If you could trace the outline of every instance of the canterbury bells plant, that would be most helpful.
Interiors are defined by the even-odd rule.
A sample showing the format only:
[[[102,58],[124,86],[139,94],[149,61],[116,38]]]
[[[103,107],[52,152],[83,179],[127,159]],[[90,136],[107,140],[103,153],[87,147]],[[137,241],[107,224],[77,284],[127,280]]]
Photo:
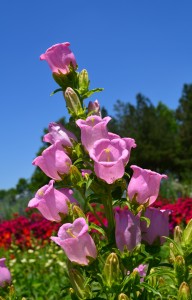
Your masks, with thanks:
[[[69,123],[64,125],[51,122],[48,127],[48,133],[43,137],[43,141],[49,144],[42,154],[34,159],[33,164],[41,169],[50,179],[49,183],[39,189],[29,203],[28,207],[37,208],[44,217],[50,221],[60,223],[60,230],[50,239],[63,249],[71,287],[62,287],[74,299],[116,299],[120,300],[137,299],[191,299],[192,271],[192,220],[185,229],[176,228],[173,240],[169,235],[169,210],[162,210],[152,207],[158,196],[161,182],[168,177],[164,174],[160,174],[150,170],[144,169],[136,165],[130,165],[131,153],[137,145],[133,137],[122,137],[108,131],[109,116],[102,118],[99,101],[89,101],[88,108],[83,101],[97,92],[102,92],[102,88],[89,89],[90,82],[87,70],[83,70],[79,72],[75,56],[70,49],[70,44],[66,42],[50,47],[40,58],[48,63],[54,79],[59,86],[52,94],[62,91],[70,117]],[[2,276],[1,282],[9,281],[8,273]],[[101,206],[104,210],[105,220],[100,215]],[[91,222],[91,215],[95,217],[96,222]],[[129,127],[126,134],[129,135]],[[59,299],[64,299],[62,295]]]

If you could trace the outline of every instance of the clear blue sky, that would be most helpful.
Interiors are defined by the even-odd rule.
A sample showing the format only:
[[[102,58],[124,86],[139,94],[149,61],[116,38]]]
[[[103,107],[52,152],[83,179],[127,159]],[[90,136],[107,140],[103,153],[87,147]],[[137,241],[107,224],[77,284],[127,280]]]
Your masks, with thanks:
[[[184,83],[192,83],[192,0],[127,0],[111,1],[107,0],[87,1],[83,0],[69,1],[62,0],[52,1],[35,0],[31,1],[17,0],[19,1],[1,1],[0,8],[1,13],[0,24],[1,39],[0,56],[1,85],[0,118],[1,137],[0,168],[0,189],[7,189],[15,186],[20,177],[30,178],[34,168],[31,163],[41,144],[40,138],[44,128],[48,126],[49,122],[54,121],[67,114],[64,101],[61,92],[52,97],[48,96],[57,86],[52,77],[51,72],[46,62],[39,60],[39,56],[49,47],[54,44],[67,41],[71,42],[71,48],[75,55],[80,69],[85,68],[89,71],[92,87],[104,87],[104,92],[96,95],[101,104],[105,106],[112,115],[113,105],[118,99],[135,103],[135,95],[139,92],[150,98],[155,105],[160,100],[174,110],[177,106]]]

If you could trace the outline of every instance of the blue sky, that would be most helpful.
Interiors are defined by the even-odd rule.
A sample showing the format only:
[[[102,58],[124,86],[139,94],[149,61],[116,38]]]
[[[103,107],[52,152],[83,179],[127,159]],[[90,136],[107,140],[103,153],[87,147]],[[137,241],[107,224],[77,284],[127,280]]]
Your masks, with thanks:
[[[46,63],[39,60],[39,56],[49,47],[54,44],[67,41],[71,42],[71,49],[75,55],[80,69],[87,68],[91,81],[91,88],[104,87],[104,92],[94,95],[107,109],[109,113],[113,114],[113,104],[119,99],[135,103],[135,95],[140,92],[149,98],[156,105],[160,100],[171,108],[176,109],[184,83],[192,83],[192,20],[191,16],[192,6],[192,0],[131,0],[111,1],[107,0],[87,1],[83,0],[69,1],[60,0],[54,1],[35,0],[31,1],[17,0],[19,1],[1,1],[0,7],[1,15],[0,21],[1,41],[0,53],[1,77],[0,126],[1,130],[0,175],[0,189],[7,189],[15,186],[20,177],[30,178],[34,168],[31,163],[41,144],[40,138],[44,129],[51,121],[55,121],[67,113],[61,92],[52,97],[48,96],[57,86]]]

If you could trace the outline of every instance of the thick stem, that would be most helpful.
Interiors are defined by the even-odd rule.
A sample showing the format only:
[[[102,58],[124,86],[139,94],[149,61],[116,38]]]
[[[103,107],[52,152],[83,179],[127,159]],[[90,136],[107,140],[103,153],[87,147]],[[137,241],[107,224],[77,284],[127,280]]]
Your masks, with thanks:
[[[110,192],[109,193],[105,199],[103,199],[103,202],[105,213],[108,223],[107,231],[108,235],[108,240],[113,243],[115,240],[115,225],[114,214],[112,204],[112,200]]]

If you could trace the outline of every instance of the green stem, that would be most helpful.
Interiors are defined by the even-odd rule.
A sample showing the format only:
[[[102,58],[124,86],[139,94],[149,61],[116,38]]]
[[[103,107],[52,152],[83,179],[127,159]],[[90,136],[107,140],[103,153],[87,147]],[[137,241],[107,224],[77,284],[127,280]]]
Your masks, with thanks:
[[[112,203],[112,199],[110,191],[109,193],[105,199],[103,201],[104,208],[106,217],[107,217],[108,222],[108,226],[107,230],[108,234],[108,238],[109,242],[114,242],[115,238],[114,234],[115,230],[115,224],[113,208]]]

